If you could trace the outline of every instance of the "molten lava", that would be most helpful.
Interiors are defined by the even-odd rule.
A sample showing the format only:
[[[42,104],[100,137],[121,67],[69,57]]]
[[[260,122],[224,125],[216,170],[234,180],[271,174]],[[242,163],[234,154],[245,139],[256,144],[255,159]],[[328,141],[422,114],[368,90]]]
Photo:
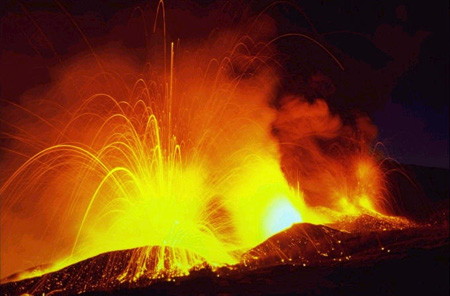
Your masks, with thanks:
[[[12,103],[5,115],[8,126],[2,132],[10,139],[2,165],[8,172],[1,188],[1,273],[7,275],[35,266],[52,264],[42,272],[58,269],[105,252],[134,249],[127,266],[117,278],[121,281],[135,281],[142,277],[154,278],[187,274],[192,268],[206,264],[215,267],[240,263],[242,254],[295,223],[306,222],[318,224],[332,223],[346,216],[383,213],[385,197],[383,174],[378,165],[381,157],[372,151],[372,127],[366,118],[357,118],[357,129],[344,125],[338,115],[332,114],[324,100],[308,101],[301,96],[285,96],[277,110],[270,104],[279,85],[279,70],[273,61],[274,49],[267,40],[245,34],[225,32],[201,46],[175,45],[142,67],[126,60],[119,54],[106,51],[80,57],[58,70],[54,85],[44,93],[28,93],[20,104]]]

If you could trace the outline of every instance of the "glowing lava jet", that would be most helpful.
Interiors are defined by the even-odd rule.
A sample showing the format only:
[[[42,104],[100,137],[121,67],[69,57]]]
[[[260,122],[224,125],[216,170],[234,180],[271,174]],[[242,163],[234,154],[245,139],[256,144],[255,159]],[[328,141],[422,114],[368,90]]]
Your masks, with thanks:
[[[22,106],[12,103],[5,115],[7,125],[2,132],[11,139],[2,166],[8,170],[1,188],[1,246],[2,276],[32,267],[52,263],[43,271],[48,272],[105,252],[133,249],[133,255],[119,277],[119,281],[135,281],[142,277],[152,278],[185,275],[194,267],[206,264],[215,267],[239,263],[243,253],[293,224],[302,222],[325,223],[334,221],[343,215],[380,212],[383,196],[383,180],[371,148],[371,138],[351,135],[338,116],[331,113],[323,100],[308,102],[300,97],[286,97],[278,111],[270,105],[279,83],[273,48],[249,32],[242,34],[223,32],[202,46],[170,46],[159,59],[150,60],[143,69],[128,62],[119,54],[106,51],[80,57],[63,68],[53,87],[44,94],[25,96]],[[330,140],[347,138],[354,144],[346,153],[347,146],[336,144],[344,153],[338,155],[322,153],[313,136]],[[287,156],[299,146],[309,154],[304,159]],[[272,131],[274,127],[279,131],[277,138]]]

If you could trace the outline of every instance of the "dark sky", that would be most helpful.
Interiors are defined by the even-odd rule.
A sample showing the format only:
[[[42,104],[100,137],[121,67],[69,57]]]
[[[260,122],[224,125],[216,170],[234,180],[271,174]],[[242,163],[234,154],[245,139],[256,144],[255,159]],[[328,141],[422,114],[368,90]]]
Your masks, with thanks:
[[[343,72],[325,53],[303,38],[283,38],[276,44],[282,54],[280,60],[285,70],[285,92],[304,92],[313,77],[319,74],[328,78],[333,87],[333,91],[315,89],[309,96],[325,96],[332,109],[344,116],[358,112],[368,114],[379,128],[379,141],[383,143],[388,154],[401,162],[438,167],[449,167],[448,149],[449,145],[449,13],[448,1],[358,1],[354,0],[338,1],[293,1],[293,5],[281,4],[272,7],[266,11],[275,21],[280,35],[293,32],[304,33],[314,38],[331,50],[346,68]],[[1,98],[15,100],[26,90],[50,82],[49,69],[86,48],[78,33],[56,2],[48,0],[29,1],[2,1],[0,77]],[[114,30],[116,38],[123,38],[129,47],[139,47],[140,31],[133,37],[117,33],[120,29],[120,25],[127,21],[136,5],[135,1],[92,1],[62,0],[58,1],[76,21],[93,46],[101,45],[103,39]],[[209,11],[223,7],[223,2],[203,1],[165,1],[169,13],[184,15],[194,14],[194,17],[173,21],[166,26],[179,38],[205,38],[214,25],[207,26]],[[257,12],[269,7],[272,1],[256,1],[242,5]],[[141,2],[142,7],[156,7],[157,1]]]

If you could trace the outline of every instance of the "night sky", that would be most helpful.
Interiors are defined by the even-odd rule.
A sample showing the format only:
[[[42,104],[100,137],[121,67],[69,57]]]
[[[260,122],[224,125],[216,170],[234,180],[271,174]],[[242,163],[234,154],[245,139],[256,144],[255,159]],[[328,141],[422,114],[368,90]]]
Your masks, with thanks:
[[[333,111],[339,113],[345,119],[356,112],[368,114],[379,128],[378,141],[384,144],[387,154],[402,163],[449,168],[449,55],[449,10],[448,1],[354,1],[315,1],[299,1],[273,6],[265,12],[275,20],[278,35],[294,32],[306,34],[316,39],[332,51],[345,67],[344,72],[325,54],[307,40],[299,38],[283,38],[276,45],[281,53],[280,61],[284,69],[284,84],[279,93],[302,93],[310,97],[325,97]],[[0,82],[2,99],[17,101],[25,91],[51,82],[50,69],[59,63],[59,59],[65,60],[87,49],[69,19],[56,2],[48,0],[32,1],[1,1],[1,33]],[[136,4],[153,9],[157,6],[157,1],[138,2],[132,1],[62,1],[58,1],[73,18],[94,47],[102,45],[106,42],[120,42],[130,48],[139,48],[142,32],[135,32],[135,36],[125,35],[120,29],[122,24],[127,22]],[[222,8],[224,3],[204,0],[192,2],[178,1],[166,1],[167,14],[177,15],[167,22],[168,31],[176,38],[205,38],[214,27],[209,12]],[[248,3],[236,2],[253,11],[259,12],[270,5],[271,1],[256,1]],[[313,77],[325,77],[325,87],[312,84]],[[42,31],[36,29],[37,23]]]

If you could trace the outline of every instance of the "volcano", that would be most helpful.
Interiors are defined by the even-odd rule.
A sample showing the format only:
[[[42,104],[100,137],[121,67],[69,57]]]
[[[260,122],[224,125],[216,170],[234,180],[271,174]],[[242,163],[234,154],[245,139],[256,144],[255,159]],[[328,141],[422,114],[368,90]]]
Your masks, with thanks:
[[[387,119],[377,122],[384,106],[392,107],[402,76],[420,59],[421,45],[431,33],[427,31],[408,32],[406,7],[395,7],[396,26],[375,23],[372,33],[355,33],[379,51],[365,50],[369,57],[353,52],[341,43],[342,32],[327,32],[314,24],[302,8],[293,3],[248,4],[247,9],[219,1],[205,5],[172,1],[135,4],[97,14],[69,1],[42,5],[18,2],[2,18],[2,32],[1,81],[2,85],[0,145],[1,177],[1,288],[4,295],[143,294],[335,294],[344,293],[385,294],[421,293],[442,294],[448,285],[448,169],[400,164],[403,159],[382,136],[398,127]],[[442,137],[429,126],[413,131],[417,137],[436,143],[437,150]],[[443,166],[437,153],[422,161]],[[390,38],[392,34],[408,46],[400,51]],[[422,119],[418,117],[399,126]]]

